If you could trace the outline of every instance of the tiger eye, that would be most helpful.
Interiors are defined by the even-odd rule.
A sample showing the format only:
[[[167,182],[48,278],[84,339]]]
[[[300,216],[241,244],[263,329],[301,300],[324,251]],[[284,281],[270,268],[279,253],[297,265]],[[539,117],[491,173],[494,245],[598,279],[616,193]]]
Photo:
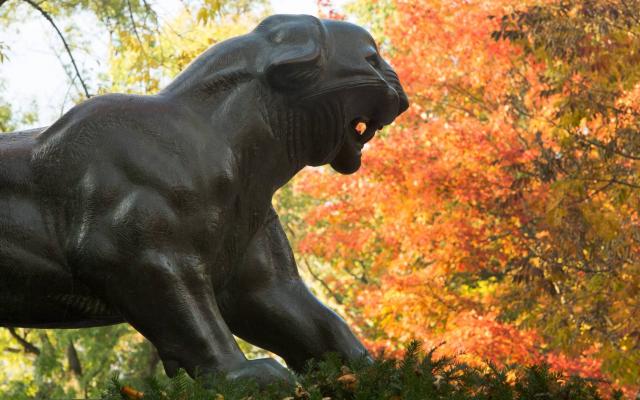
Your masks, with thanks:
[[[358,134],[363,135],[367,128],[367,127],[366,123],[362,122],[358,122],[355,127],[356,132],[358,132]]]

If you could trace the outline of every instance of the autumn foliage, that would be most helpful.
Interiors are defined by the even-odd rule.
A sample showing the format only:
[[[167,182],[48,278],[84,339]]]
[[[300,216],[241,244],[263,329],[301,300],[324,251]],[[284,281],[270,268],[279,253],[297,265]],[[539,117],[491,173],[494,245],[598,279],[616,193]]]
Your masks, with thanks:
[[[489,359],[499,364],[547,362],[556,369],[625,386],[630,395],[640,382],[640,279],[638,194],[640,67],[640,1],[382,0],[360,3],[352,9],[380,36],[382,51],[396,69],[412,103],[410,110],[369,144],[359,173],[344,178],[326,169],[308,171],[296,183],[295,191],[316,200],[305,216],[306,229],[296,248],[316,269],[314,274],[338,303],[348,304],[347,311],[371,349],[403,352],[399,345],[415,337],[450,354],[462,353],[471,363]]]
[[[640,388],[640,173],[640,0],[355,0],[337,12],[329,0],[318,0],[325,18],[355,20],[372,31],[385,58],[393,64],[409,96],[411,108],[367,145],[361,170],[348,177],[327,169],[309,169],[280,191],[274,202],[295,248],[300,270],[327,296],[329,303],[348,319],[372,351],[405,358],[398,365],[388,360],[358,377],[355,393],[336,359],[305,378],[311,398],[322,398],[321,382],[334,398],[437,398],[598,398],[589,384],[579,385],[538,365],[548,363],[554,370],[594,379],[608,395],[617,386],[633,399]],[[74,1],[48,0],[36,2],[58,22],[79,13],[92,15],[108,35],[109,52],[104,75],[93,80],[92,93],[121,92],[153,94],[210,45],[249,30],[267,13],[266,0],[186,0],[177,16],[167,19],[157,13],[162,2],[130,0]],[[136,389],[145,376],[165,376],[153,347],[129,327],[119,326],[73,331],[0,330],[0,397],[27,398],[97,397],[101,383],[119,369]],[[461,371],[457,362],[423,363],[420,375],[405,362],[412,356],[405,347],[413,338],[423,341],[425,349],[438,348],[432,360],[451,355],[473,367]],[[145,388],[145,398],[181,398],[190,384],[184,374],[169,385]],[[14,130],[17,122],[32,123],[33,116],[16,114],[6,102],[0,105],[0,131]],[[2,21],[21,23],[20,8],[30,9],[29,1],[0,1]],[[226,385],[224,398],[244,398],[252,393],[239,385]],[[10,46],[0,38],[0,63]],[[121,387],[114,386],[110,398],[122,398]],[[83,48],[77,40],[71,47],[76,55]],[[441,378],[451,371],[451,385]],[[201,387],[201,398],[212,398]],[[76,100],[85,97],[76,87]],[[497,366],[487,370],[486,359]]]

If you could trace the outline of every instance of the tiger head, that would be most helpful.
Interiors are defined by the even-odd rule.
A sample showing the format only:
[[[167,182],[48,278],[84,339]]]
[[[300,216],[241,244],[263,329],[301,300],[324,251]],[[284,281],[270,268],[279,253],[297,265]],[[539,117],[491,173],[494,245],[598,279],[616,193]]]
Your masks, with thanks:
[[[286,107],[291,118],[284,118],[292,126],[278,127],[289,132],[293,137],[288,139],[300,148],[291,152],[304,153],[305,164],[315,166],[329,163],[336,171],[348,175],[358,170],[361,164],[361,152],[364,145],[373,138],[376,132],[392,122],[409,107],[408,99],[393,68],[382,58],[374,40],[366,30],[351,23],[333,20],[322,20],[306,15],[274,15],[264,20],[253,32],[264,38],[263,53],[258,58],[263,67],[260,73],[264,83],[286,99]]]

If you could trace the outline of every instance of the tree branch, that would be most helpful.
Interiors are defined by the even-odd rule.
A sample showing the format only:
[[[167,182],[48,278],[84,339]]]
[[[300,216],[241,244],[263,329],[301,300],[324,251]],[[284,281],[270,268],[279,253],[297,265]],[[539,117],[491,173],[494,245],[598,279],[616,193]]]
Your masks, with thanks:
[[[66,51],[71,61],[73,67],[75,71],[77,77],[83,88],[86,98],[90,98],[91,96],[88,90],[87,86],[80,73],[77,64],[69,46],[64,36],[54,21],[50,14],[40,7],[38,4],[31,0],[22,0],[38,11],[44,18],[48,20],[57,33],[64,45]],[[0,0],[0,7],[3,1],[8,1],[6,0]]]
[[[27,341],[25,337],[21,337],[16,331],[14,327],[10,327],[8,328],[7,328],[13,338],[17,340],[18,342],[23,348],[26,353],[30,353],[32,354],[39,355],[41,350],[31,343]]]
[[[337,303],[342,305],[344,301],[342,296],[338,293],[331,289],[331,288],[318,274],[314,272],[309,263],[305,258],[300,258],[300,263],[305,265],[306,268],[310,274],[315,280],[321,284],[321,285],[327,292]]]
[[[636,161],[640,161],[640,156],[631,155],[616,148],[610,148],[606,145],[594,140],[590,140],[579,135],[573,135],[580,141],[589,145],[597,147],[606,150],[608,150],[617,155],[621,157]],[[570,133],[572,131],[567,130],[565,130]]]
[[[141,49],[146,58],[146,53],[144,49],[144,45],[138,32],[135,21],[131,4],[130,0],[127,0],[127,4],[130,18],[132,25],[133,30]]]
[[[5,352],[12,353],[20,353],[21,351],[21,350],[17,348],[8,347],[4,349]]]
[[[76,349],[74,345],[73,340],[70,340],[67,349],[67,357],[69,369],[78,378],[82,377],[83,373],[82,372],[82,368],[80,360]]]
[[[146,377],[150,377],[154,376],[156,369],[157,365],[159,364],[161,360],[158,352],[154,345],[150,341],[146,341],[147,345],[150,349],[150,353],[146,370]]]

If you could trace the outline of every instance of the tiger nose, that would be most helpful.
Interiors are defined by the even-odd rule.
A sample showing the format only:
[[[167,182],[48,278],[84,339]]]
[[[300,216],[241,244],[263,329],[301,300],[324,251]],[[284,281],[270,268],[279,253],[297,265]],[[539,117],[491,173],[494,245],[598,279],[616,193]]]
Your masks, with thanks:
[[[408,99],[406,95],[402,89],[397,89],[392,86],[387,86],[387,96],[397,103],[398,109],[396,116],[401,114],[408,109],[409,105]]]

